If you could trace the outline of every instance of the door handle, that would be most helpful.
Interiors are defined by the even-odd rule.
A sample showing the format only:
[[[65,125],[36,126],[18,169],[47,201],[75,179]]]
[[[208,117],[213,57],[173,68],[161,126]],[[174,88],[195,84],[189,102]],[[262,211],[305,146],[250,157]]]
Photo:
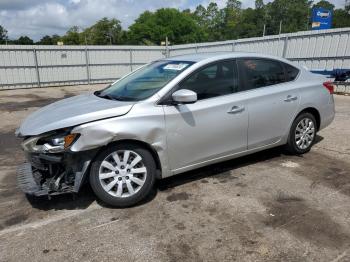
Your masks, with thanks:
[[[290,102],[296,100],[297,100],[297,96],[288,95],[284,100],[286,102]]]
[[[240,113],[240,112],[244,111],[245,108],[242,106],[234,106],[228,111],[227,112],[227,113],[232,114]]]

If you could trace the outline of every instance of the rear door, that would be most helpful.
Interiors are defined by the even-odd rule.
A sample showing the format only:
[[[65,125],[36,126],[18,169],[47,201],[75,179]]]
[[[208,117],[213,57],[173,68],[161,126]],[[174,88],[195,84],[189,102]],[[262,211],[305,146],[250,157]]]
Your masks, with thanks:
[[[277,60],[254,58],[238,59],[240,74],[243,78],[243,88],[248,91],[246,96],[247,100],[247,107],[249,112],[248,137],[248,149],[251,149],[279,142],[281,138],[288,132],[289,126],[295,115],[300,100],[298,91],[292,81],[297,75],[298,69],[294,68],[294,78],[291,72],[287,73],[287,66],[292,67]],[[290,67],[288,70],[291,71]]]

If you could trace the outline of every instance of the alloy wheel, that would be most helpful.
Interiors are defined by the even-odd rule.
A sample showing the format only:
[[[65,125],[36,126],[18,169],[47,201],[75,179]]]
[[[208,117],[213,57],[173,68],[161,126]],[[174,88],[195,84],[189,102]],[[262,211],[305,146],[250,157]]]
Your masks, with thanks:
[[[140,190],[144,184],[147,176],[147,169],[145,165],[141,156],[137,153],[131,150],[118,150],[108,155],[101,163],[99,170],[99,180],[103,188],[106,192],[114,197],[121,197],[119,198],[129,197],[136,194]]]
[[[304,118],[297,124],[295,132],[295,142],[298,148],[303,150],[311,146],[312,143],[314,139],[315,133],[315,126],[313,121],[309,118]]]

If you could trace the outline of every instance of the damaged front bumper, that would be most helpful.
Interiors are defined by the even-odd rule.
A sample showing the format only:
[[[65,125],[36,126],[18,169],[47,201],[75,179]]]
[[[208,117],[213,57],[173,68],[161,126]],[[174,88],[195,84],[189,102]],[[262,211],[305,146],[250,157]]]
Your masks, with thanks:
[[[18,185],[21,189],[21,190],[27,194],[38,196],[49,195],[47,196],[68,193],[78,193],[87,175],[90,163],[96,153],[96,150],[90,150],[77,153],[70,152],[66,152],[59,154],[46,154],[30,153],[26,152],[26,157],[27,161],[18,167],[17,174],[17,179]]]

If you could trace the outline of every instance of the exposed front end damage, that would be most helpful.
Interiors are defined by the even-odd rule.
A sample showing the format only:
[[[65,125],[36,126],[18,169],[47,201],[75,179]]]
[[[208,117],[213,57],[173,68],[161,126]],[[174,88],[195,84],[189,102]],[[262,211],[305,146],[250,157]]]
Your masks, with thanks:
[[[127,143],[137,143],[148,149],[154,156],[159,173],[159,177],[166,177],[171,175],[167,162],[164,112],[162,106],[155,106],[153,101],[145,102],[134,105],[116,101],[117,110],[115,118],[95,113],[101,117],[90,122],[90,118],[74,122],[72,126],[59,125],[52,120],[48,114],[38,113],[33,121],[37,121],[35,126],[28,120],[15,132],[17,136],[23,138],[22,147],[28,161],[18,168],[18,185],[25,193],[37,196],[49,195],[48,196],[66,193],[77,193],[88,175],[90,167],[99,152],[110,145],[127,141]],[[53,130],[46,128],[47,121],[52,122],[57,129]],[[65,123],[68,123],[69,116],[67,112]],[[78,116],[85,119],[85,115]],[[40,124],[43,128],[36,128]],[[42,129],[46,132],[41,133]],[[121,108],[125,109],[121,112]]]
[[[66,193],[77,193],[81,187],[82,184],[87,173],[90,162],[96,153],[96,150],[91,150],[78,153],[65,152],[60,154],[46,154],[26,153],[27,162],[18,167],[17,178],[18,184],[22,191],[28,194],[37,196],[50,195],[56,195]]]

